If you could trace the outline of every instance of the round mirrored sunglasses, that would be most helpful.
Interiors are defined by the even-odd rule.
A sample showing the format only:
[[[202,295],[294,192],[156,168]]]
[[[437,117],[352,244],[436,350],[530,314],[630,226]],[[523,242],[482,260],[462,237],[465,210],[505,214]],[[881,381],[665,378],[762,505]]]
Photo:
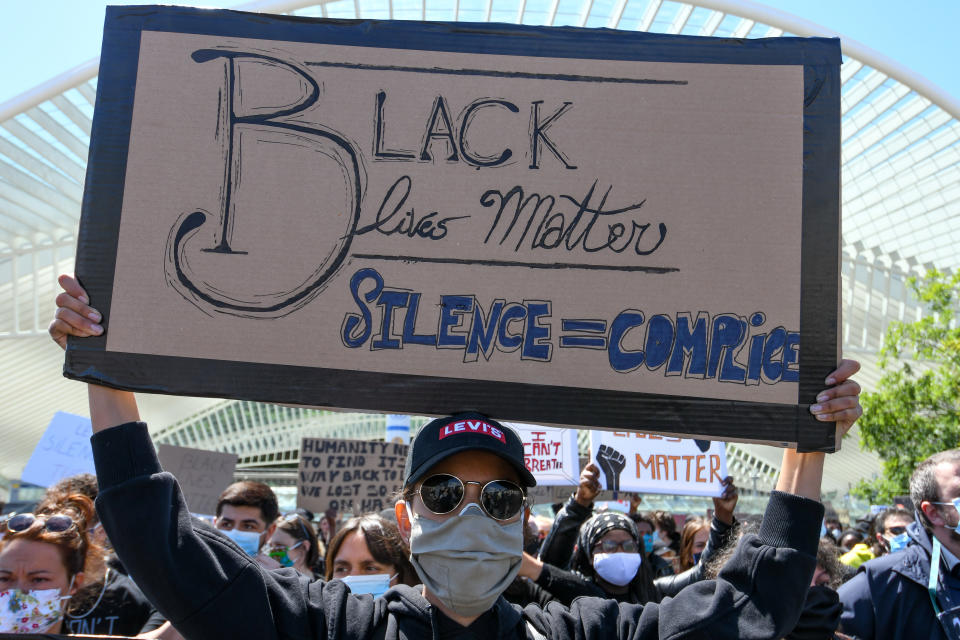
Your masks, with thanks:
[[[480,506],[487,515],[497,520],[508,520],[518,515],[527,503],[524,491],[517,483],[507,480],[494,480],[484,483],[473,481],[463,481],[458,477],[448,474],[436,474],[425,479],[416,493],[420,495],[424,506],[434,514],[443,515],[453,512],[462,502],[465,494],[465,485],[472,484],[480,486]]]

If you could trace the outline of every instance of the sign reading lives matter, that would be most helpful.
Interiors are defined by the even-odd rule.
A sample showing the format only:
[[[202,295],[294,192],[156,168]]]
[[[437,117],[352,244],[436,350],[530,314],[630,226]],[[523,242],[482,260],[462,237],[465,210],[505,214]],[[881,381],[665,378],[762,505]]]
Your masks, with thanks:
[[[297,485],[297,506],[319,513],[330,510],[342,513],[362,513],[377,512],[393,506],[395,494],[401,489],[408,445],[391,442],[314,438],[303,438],[301,443]]]
[[[600,479],[603,489],[616,492],[664,493],[668,494],[719,497],[723,491],[722,480],[728,476],[724,443],[705,440],[674,438],[634,432],[603,431],[595,430],[590,433],[591,458],[601,471]]]
[[[838,361],[839,168],[839,41],[822,39],[733,40],[587,29],[308,19],[173,7],[110,7],[107,13],[78,250],[77,273],[105,318],[105,336],[70,341],[66,375],[130,389],[430,415],[474,408],[498,419],[565,426],[631,429],[640,422],[656,432],[834,448],[833,424],[818,423],[806,410]]]

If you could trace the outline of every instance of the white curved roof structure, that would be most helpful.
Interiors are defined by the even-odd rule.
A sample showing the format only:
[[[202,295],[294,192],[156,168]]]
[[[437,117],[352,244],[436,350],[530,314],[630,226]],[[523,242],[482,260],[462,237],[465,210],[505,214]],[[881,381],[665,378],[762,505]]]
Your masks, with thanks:
[[[845,352],[854,354],[868,365],[860,378],[869,387],[880,375],[872,361],[889,320],[918,318],[924,312],[908,297],[904,279],[932,266],[953,271],[960,263],[960,101],[885,56],[818,25],[747,0],[699,0],[691,3],[659,0],[332,0],[324,2],[268,0],[240,5],[238,9],[341,18],[489,21],[612,28],[721,37],[840,36],[843,50],[842,85],[843,338]],[[48,421],[56,410],[86,414],[85,389],[61,378],[62,353],[46,337],[45,328],[52,311],[56,274],[72,270],[99,61],[92,60],[0,106],[0,302],[0,355],[5,383],[0,388],[0,475],[16,479]],[[144,415],[167,441],[229,449],[237,432],[209,427],[202,438],[200,427],[228,410],[224,401],[153,396],[141,398]],[[826,487],[844,493],[851,481],[877,472],[877,460],[850,444],[828,463]],[[734,457],[741,473],[770,477],[780,455],[770,448],[739,445]],[[273,443],[258,439],[264,464],[279,457],[292,440],[274,438]],[[268,415],[270,410],[256,409],[243,415]],[[259,422],[248,421],[245,428],[256,429]],[[356,421],[359,436],[366,427]]]

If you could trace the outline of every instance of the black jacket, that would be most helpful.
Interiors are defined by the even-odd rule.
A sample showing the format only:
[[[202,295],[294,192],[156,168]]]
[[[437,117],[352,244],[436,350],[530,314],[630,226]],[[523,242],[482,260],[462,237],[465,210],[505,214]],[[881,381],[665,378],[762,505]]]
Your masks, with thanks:
[[[149,600],[189,639],[238,638],[346,639],[371,637],[376,630],[388,639],[433,637],[437,612],[414,587],[395,587],[376,600],[367,595],[354,596],[341,581],[311,582],[291,570],[266,571],[223,535],[194,527],[175,478],[161,469],[144,423],[130,423],[94,434],[92,443],[100,490],[96,508],[117,553]],[[630,638],[780,638],[795,625],[815,568],[818,535],[824,509],[820,503],[789,494],[773,493],[758,535],[746,536],[716,581],[702,581],[659,603],[642,606],[581,597],[569,609],[553,602],[543,609],[533,605],[521,609],[500,598],[494,605],[499,638],[536,638],[530,627],[547,638],[593,639]]]
[[[927,590],[933,541],[927,531],[916,521],[908,526],[907,530],[911,539],[906,549],[871,560],[861,565],[857,574],[837,590],[843,607],[840,630],[861,640],[880,638],[895,640],[911,640],[915,638],[938,640],[947,638],[937,619]],[[942,561],[937,591],[939,607],[944,611],[960,604],[960,577],[951,576]]]
[[[75,634],[131,636],[158,628],[166,621],[153,607],[134,582],[127,576],[109,567],[104,580],[95,584],[85,585],[71,600],[63,620],[65,633]]]
[[[553,526],[541,545],[540,560],[563,569],[568,569],[580,527],[593,513],[592,507],[584,507],[571,496],[557,514]],[[698,563],[693,567],[679,574],[670,574],[655,578],[653,583],[658,595],[654,600],[658,601],[663,597],[676,595],[680,590],[704,578],[704,569],[713,555],[728,542],[732,527],[714,517],[711,522],[709,538]],[[597,595],[585,588],[581,595]],[[645,554],[644,562],[648,561],[650,554]]]

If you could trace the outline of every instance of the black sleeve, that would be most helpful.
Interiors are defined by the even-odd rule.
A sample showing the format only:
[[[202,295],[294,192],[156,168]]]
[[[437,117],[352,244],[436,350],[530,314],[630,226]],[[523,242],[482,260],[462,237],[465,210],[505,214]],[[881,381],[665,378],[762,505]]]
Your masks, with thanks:
[[[214,531],[195,527],[175,478],[162,470],[144,423],[130,423],[97,433],[91,439],[100,490],[96,503],[102,523],[122,562],[147,598],[185,637],[206,638],[353,638],[368,638],[384,609],[370,598],[351,596],[343,583],[311,582],[292,569],[265,571],[230,540]]]
[[[151,615],[139,631],[137,635],[155,630],[166,623],[166,619],[164,616],[154,609]]]
[[[654,580],[655,585],[663,596],[673,596],[687,586],[704,579],[705,569],[712,557],[729,542],[730,537],[734,525],[727,525],[714,516],[710,525],[709,538],[697,564],[684,572],[660,577]]]
[[[540,549],[539,558],[542,562],[564,569],[568,569],[581,525],[592,515],[592,507],[585,507],[581,505],[571,496],[557,515],[551,528],[544,540]]]
[[[536,580],[536,584],[552,594],[555,600],[566,606],[570,606],[574,599],[585,596],[604,598],[608,597],[598,586],[569,571],[563,570],[549,564],[544,564],[540,577]]]
[[[538,631],[551,638],[605,639],[704,638],[754,640],[783,637],[795,627],[814,572],[820,525],[825,511],[820,503],[790,494],[773,491],[759,534],[743,536],[730,561],[724,567],[717,579],[700,581],[657,604],[633,605],[592,598],[578,598],[568,609],[557,604],[548,605],[546,610],[527,606],[523,614]]]
[[[517,577],[502,595],[509,602],[517,605],[522,608],[532,604],[542,607],[555,600],[554,596],[535,582],[528,579]]]

